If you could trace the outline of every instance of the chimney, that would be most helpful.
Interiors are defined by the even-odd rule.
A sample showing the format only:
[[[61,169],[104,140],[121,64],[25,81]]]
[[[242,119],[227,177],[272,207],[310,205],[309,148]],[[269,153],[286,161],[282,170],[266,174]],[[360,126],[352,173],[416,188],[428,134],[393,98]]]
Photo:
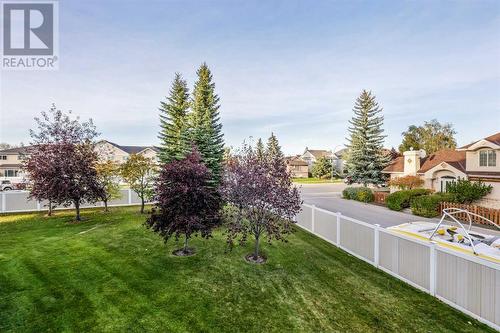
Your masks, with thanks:
[[[410,148],[410,150],[403,153],[404,159],[404,175],[416,175],[417,172],[420,168],[420,159],[421,157],[425,157],[425,151],[423,150],[413,150],[413,148]]]

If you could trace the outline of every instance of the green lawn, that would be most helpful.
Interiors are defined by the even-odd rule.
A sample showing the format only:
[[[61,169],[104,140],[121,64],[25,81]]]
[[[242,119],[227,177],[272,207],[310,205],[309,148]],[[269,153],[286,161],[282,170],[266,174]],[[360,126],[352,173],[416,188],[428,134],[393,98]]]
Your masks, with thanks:
[[[251,251],[251,245],[236,248],[232,253],[225,253],[225,244],[220,231],[209,241],[195,239],[192,243],[199,251],[194,257],[177,258],[171,255],[175,242],[167,244],[140,225],[145,218],[137,213],[137,207],[115,209],[106,214],[96,210],[85,210],[83,216],[88,219],[80,224],[67,224],[71,217],[69,212],[58,212],[56,217],[48,218],[35,214],[0,216],[0,332],[126,332],[158,331],[163,332],[440,332],[473,332],[492,331],[485,326],[431,297],[399,281],[306,232],[298,231],[291,236],[288,243],[276,243],[262,247],[269,259],[267,263],[259,266],[246,263],[242,257]]]
[[[337,178],[331,179],[330,178],[326,179],[310,177],[311,178],[292,178],[293,182],[298,183],[306,184],[325,183],[337,183],[342,182],[342,179]]]

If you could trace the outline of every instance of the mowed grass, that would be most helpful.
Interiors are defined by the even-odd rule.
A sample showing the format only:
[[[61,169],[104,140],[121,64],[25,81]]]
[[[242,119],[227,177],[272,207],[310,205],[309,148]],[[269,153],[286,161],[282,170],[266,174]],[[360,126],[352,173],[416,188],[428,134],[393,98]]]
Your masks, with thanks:
[[[322,179],[324,178],[317,178],[312,177],[308,178],[292,178],[293,182],[297,183],[306,184],[328,183],[338,183],[342,182],[342,179],[338,178],[330,179],[332,178],[328,178]]]
[[[72,218],[71,212],[58,212],[52,219],[36,214],[0,216],[0,332],[289,332],[479,332],[492,330],[458,311],[378,270],[304,231],[296,231],[286,243],[276,242],[262,247],[269,260],[265,265],[247,264],[243,258],[251,249],[251,244],[226,253],[222,231],[218,231],[211,240],[194,239],[192,243],[199,253],[192,257],[176,258],[170,254],[179,244],[172,242],[165,245],[160,238],[142,226],[145,216],[137,213],[138,207],[113,208],[110,214],[95,210],[84,210],[85,221],[80,224],[69,224]]]

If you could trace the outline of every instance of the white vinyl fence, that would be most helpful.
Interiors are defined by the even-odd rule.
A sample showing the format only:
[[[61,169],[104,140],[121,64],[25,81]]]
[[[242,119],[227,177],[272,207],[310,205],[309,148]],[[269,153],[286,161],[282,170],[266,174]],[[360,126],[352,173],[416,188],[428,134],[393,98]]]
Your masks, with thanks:
[[[500,331],[500,265],[490,261],[446,249],[438,246],[433,242],[427,242],[414,239],[392,232],[377,225],[373,225],[336,213],[325,210],[311,205],[303,204],[301,212],[297,215],[296,220],[299,226],[355,256],[400,279],[411,285],[432,295],[463,312]]]
[[[37,211],[48,210],[47,202],[40,202],[36,200],[28,200],[29,191],[4,191],[0,193],[0,213],[20,212]],[[120,198],[109,201],[107,206],[116,206],[137,205],[141,203],[139,196],[135,192],[130,189],[120,189]],[[81,206],[83,208],[104,206],[103,202],[97,202],[92,204],[86,203]],[[70,209],[74,206],[64,207],[60,206],[55,209]]]

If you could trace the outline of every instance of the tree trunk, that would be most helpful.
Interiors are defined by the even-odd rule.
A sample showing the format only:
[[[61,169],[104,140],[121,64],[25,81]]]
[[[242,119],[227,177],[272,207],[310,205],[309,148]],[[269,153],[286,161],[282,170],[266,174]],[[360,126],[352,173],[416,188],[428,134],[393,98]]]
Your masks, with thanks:
[[[76,221],[79,222],[81,221],[80,212],[80,203],[79,201],[75,201],[74,204],[75,204],[76,214]]]
[[[143,214],[144,212],[145,201],[144,200],[144,196],[141,196],[141,208],[140,213]]]
[[[257,260],[259,256],[259,244],[260,238],[259,236],[255,236],[255,240],[256,240],[255,244],[254,255],[254,260]]]
[[[186,253],[187,253],[188,244],[188,240],[189,240],[188,236],[186,234],[185,239],[183,252]]]
[[[47,216],[52,216],[53,210],[52,203],[53,202],[49,200],[48,207],[48,211]]]
[[[104,207],[105,207],[104,211],[106,212],[110,211],[108,209],[108,202],[106,198],[104,201],[103,199]]]

